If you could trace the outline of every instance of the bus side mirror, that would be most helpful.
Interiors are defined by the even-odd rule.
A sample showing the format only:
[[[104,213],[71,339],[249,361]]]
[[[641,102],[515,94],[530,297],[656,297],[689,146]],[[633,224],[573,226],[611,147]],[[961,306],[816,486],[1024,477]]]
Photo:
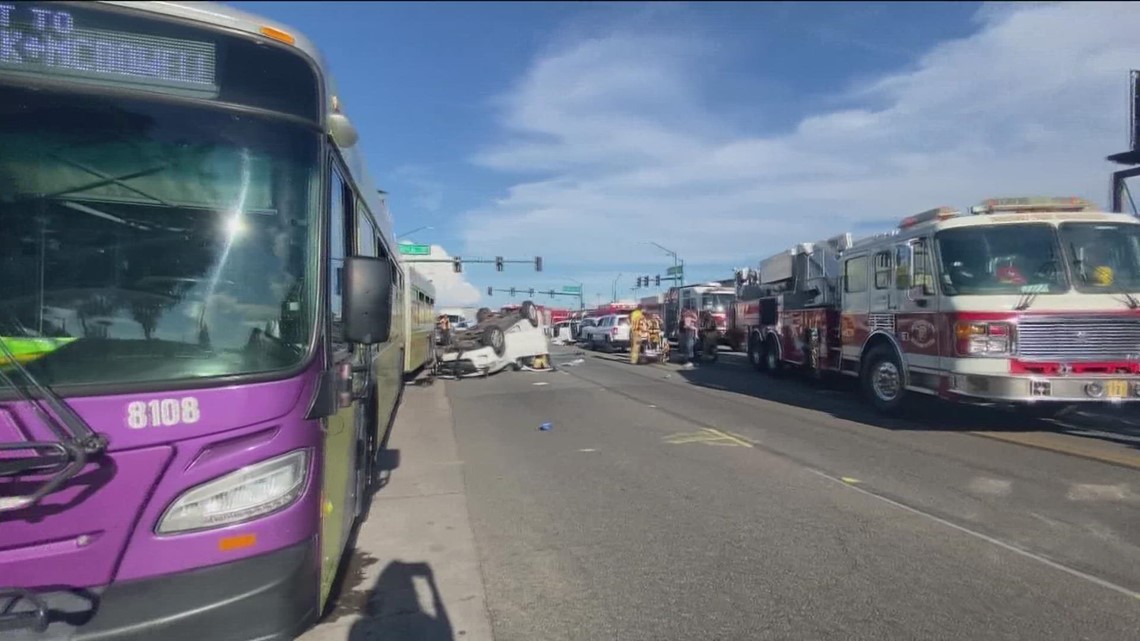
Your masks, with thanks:
[[[352,256],[345,259],[343,277],[343,314],[345,339],[351,343],[371,345],[389,341],[391,326],[393,283],[393,266],[389,260],[371,257]]]

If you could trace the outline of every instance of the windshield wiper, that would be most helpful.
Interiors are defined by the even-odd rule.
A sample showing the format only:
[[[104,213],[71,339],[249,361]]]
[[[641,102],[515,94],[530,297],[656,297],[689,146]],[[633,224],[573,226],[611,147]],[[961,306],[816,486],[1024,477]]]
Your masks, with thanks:
[[[0,442],[0,451],[33,451],[36,455],[0,460],[0,477],[31,473],[53,475],[30,496],[0,497],[0,512],[33,506],[81,471],[89,458],[104,451],[107,445],[106,436],[97,433],[55,392],[40,382],[20,363],[4,341],[0,338],[0,355],[24,380],[23,384],[18,383],[0,367],[0,380],[14,390],[18,395],[29,403],[57,438],[59,442],[38,442],[32,441]],[[45,412],[38,400],[43,398],[51,412]],[[27,391],[28,386],[34,389],[38,399]]]
[[[1118,289],[1110,293],[1119,294],[1125,298],[1125,302],[1129,309],[1136,310],[1140,305],[1140,301],[1134,295],[1123,289]]]

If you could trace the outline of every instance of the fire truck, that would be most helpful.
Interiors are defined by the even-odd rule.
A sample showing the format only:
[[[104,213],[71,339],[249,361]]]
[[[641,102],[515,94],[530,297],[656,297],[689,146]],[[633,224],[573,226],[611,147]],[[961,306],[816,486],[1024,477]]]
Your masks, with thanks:
[[[893,231],[854,241],[849,233],[795,247],[762,261],[758,270],[738,269],[736,315],[748,336],[748,355],[753,367],[774,376],[797,370],[814,377],[841,374],[859,378],[862,394],[882,413],[896,413],[907,396],[917,392],[965,402],[1012,405],[1038,417],[1051,417],[1080,404],[1140,401],[1140,221],[1130,215],[1102,212],[1080,198],[1004,198],[987,200],[965,212],[944,206],[907,217]]]
[[[720,343],[727,344],[725,336],[729,311],[735,301],[736,293],[732,287],[723,285],[718,282],[687,285],[670,288],[665,295],[662,305],[667,337],[671,340],[677,340],[681,309],[693,309],[699,312],[707,310],[711,313],[717,325]]]

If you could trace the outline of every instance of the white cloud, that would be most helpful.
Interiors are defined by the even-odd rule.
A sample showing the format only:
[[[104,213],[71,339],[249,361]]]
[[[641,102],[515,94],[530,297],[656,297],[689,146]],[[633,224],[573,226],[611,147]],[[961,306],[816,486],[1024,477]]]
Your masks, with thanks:
[[[434,214],[442,208],[444,192],[443,184],[433,178],[431,172],[426,168],[416,165],[403,165],[392,171],[392,178],[402,182],[410,188],[409,200],[414,206]]]
[[[1110,166],[1103,158],[1127,147],[1127,71],[1140,57],[1140,44],[1132,35],[1140,21],[1140,4],[1028,3],[985,7],[976,15],[977,32],[968,38],[936,44],[913,65],[850,90],[843,110],[805,115],[793,129],[764,138],[733,129],[726,114],[738,113],[739,105],[715,106],[706,101],[706,83],[721,71],[716,44],[699,39],[620,34],[584,40],[538,57],[522,80],[501,101],[506,141],[475,156],[478,165],[528,176],[496,201],[462,216],[464,239],[471,246],[498,252],[540,246],[551,268],[595,262],[635,262],[656,266],[662,262],[655,250],[630,247],[632,240],[654,240],[672,248],[691,263],[750,264],[791,244],[830,236],[871,220],[894,220],[939,205],[967,206],[992,195],[1080,195],[1105,205]]]
[[[436,293],[436,307],[459,306],[468,306],[476,304],[480,299],[480,292],[464,278],[464,273],[454,273],[452,264],[448,262],[432,263],[411,263],[405,263],[433,282]],[[430,255],[426,258],[437,259],[450,259],[451,255],[438,245],[432,245]]]

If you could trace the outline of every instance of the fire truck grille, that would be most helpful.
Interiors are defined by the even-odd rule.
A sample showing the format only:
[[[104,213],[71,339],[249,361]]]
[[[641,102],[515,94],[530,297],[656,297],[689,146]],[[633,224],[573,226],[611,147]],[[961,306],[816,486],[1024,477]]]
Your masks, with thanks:
[[[1017,340],[1017,353],[1019,357],[1038,360],[1061,359],[1086,361],[1104,359],[1140,358],[1140,319],[1102,318],[1051,318],[1047,319],[1023,319],[1018,323]]]

